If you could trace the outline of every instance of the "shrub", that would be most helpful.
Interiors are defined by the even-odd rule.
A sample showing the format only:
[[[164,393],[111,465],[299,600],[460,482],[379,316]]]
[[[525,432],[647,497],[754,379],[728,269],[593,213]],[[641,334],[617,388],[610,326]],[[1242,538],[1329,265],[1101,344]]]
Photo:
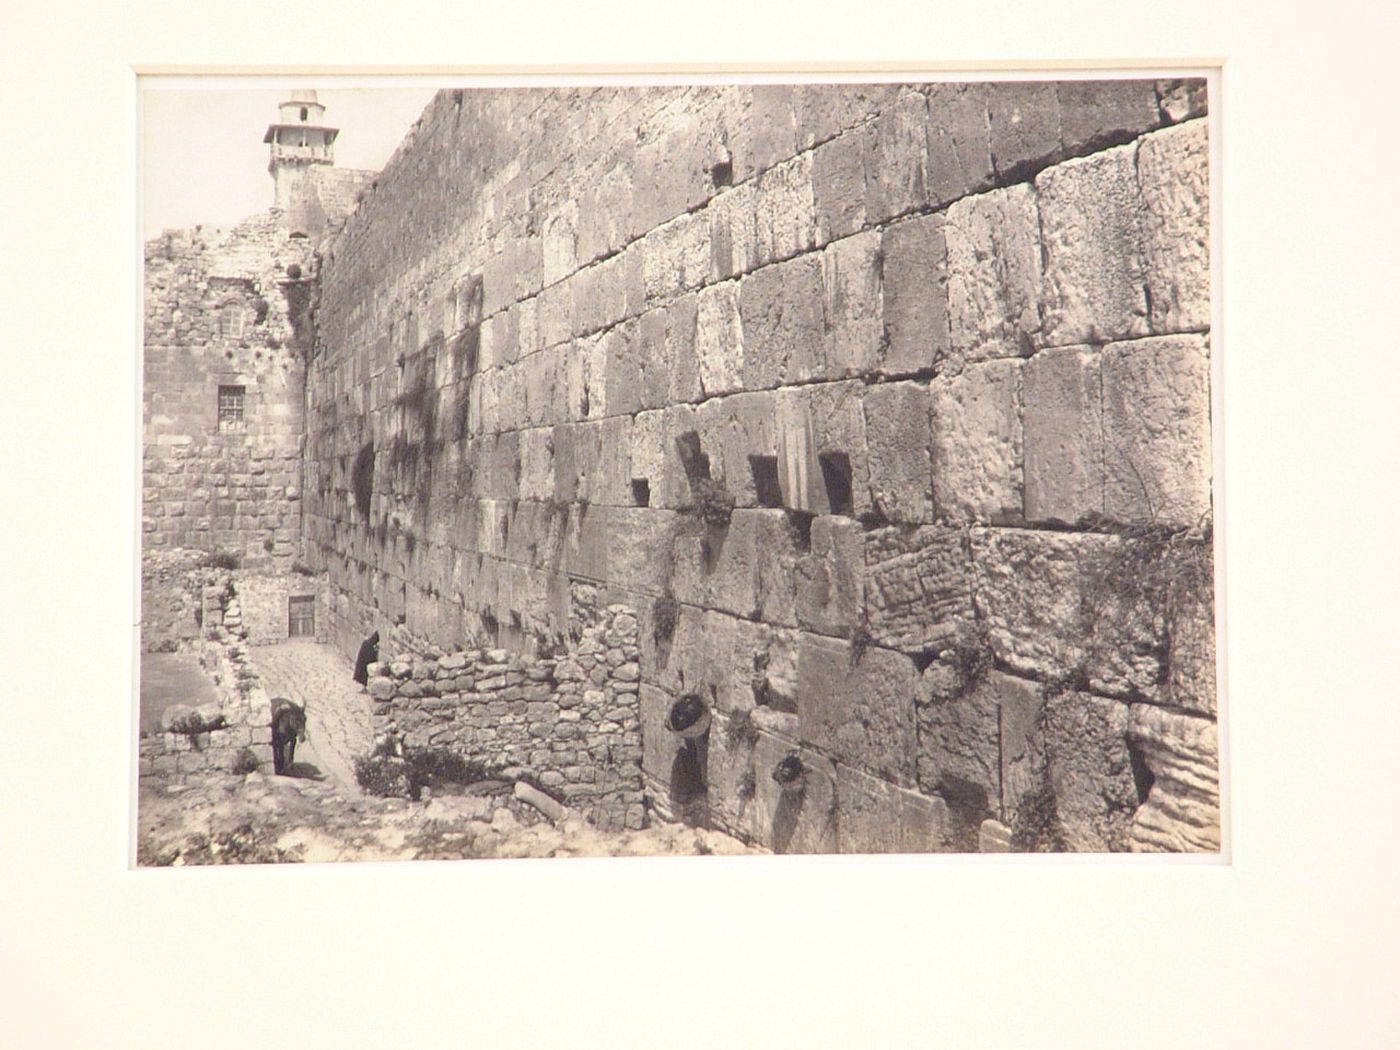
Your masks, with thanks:
[[[670,641],[673,637],[678,621],[680,609],[679,602],[668,593],[654,598],[652,609],[652,629],[654,642],[659,645]]]
[[[693,512],[697,514],[706,525],[716,528],[724,528],[729,525],[735,501],[733,496],[726,489],[722,481],[707,477],[701,477],[691,481],[691,489],[694,497]]]
[[[241,563],[241,556],[235,552],[223,550],[218,550],[205,556],[203,563],[204,567],[228,570],[232,571],[238,569]]]

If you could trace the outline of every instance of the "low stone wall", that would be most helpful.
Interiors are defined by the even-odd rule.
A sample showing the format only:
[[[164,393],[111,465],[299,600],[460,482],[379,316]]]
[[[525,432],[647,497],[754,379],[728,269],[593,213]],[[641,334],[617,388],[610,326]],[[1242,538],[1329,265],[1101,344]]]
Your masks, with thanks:
[[[598,624],[583,628],[578,644],[557,658],[531,658],[499,649],[421,656],[398,656],[372,666],[370,684],[376,735],[394,725],[408,749],[447,748],[506,776],[529,777],[603,830],[638,829],[644,825],[637,619],[625,606],[609,606]]]
[[[232,571],[206,568],[197,572],[205,581],[199,591],[201,636],[195,644],[200,665],[213,684],[220,700],[196,706],[177,704],[169,706],[162,715],[162,735],[143,741],[140,754],[140,775],[159,775],[169,783],[182,784],[190,774],[235,770],[246,750],[261,766],[269,766],[272,760],[270,700],[248,658],[248,632],[242,623],[242,614]],[[196,733],[177,731],[196,722],[219,727]]]

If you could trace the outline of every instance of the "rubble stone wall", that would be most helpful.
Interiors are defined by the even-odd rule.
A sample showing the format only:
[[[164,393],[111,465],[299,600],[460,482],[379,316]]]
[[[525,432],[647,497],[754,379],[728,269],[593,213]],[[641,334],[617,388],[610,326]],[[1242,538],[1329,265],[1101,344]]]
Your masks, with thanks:
[[[347,655],[376,627],[452,650],[577,644],[579,594],[638,609],[643,769],[652,810],[706,820],[779,850],[972,849],[990,819],[1016,849],[1218,849],[1219,835],[1212,608],[1207,129],[1201,82],[1109,81],[442,91],[322,257],[315,352],[308,373],[304,558],[329,577],[332,638]],[[684,744],[664,727],[672,703],[694,692],[714,714],[707,738]],[[677,775],[698,764],[707,792],[680,800]]]
[[[140,773],[162,775],[171,783],[183,783],[190,774],[201,774],[211,770],[232,771],[249,757],[265,771],[272,767],[271,702],[248,656],[248,636],[234,574],[227,570],[205,568],[192,570],[186,577],[199,605],[199,638],[189,644],[197,653],[199,664],[212,683],[219,701],[197,706],[173,703],[162,714],[162,734],[141,740]],[[191,720],[214,727],[202,732],[181,731],[196,724]]]
[[[526,776],[602,829],[639,829],[644,825],[637,618],[622,606],[608,608],[601,623],[584,629],[575,649],[557,658],[531,658],[502,649],[464,651],[436,656],[401,656],[373,665],[369,686],[377,735],[394,726],[408,749],[449,748],[503,775]]]
[[[244,566],[289,568],[299,541],[302,438],[304,431],[305,353],[311,342],[312,252],[309,240],[289,236],[271,211],[227,231],[201,227],[167,233],[148,242],[145,249],[143,544],[146,551],[181,547],[238,554]],[[219,424],[220,386],[242,389],[243,422]]]

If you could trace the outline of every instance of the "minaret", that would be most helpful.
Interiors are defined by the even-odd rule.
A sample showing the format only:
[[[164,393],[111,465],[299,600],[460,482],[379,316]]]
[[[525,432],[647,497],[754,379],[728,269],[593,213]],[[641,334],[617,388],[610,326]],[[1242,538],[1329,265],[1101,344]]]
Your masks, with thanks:
[[[314,165],[334,165],[334,143],[339,130],[324,123],[325,107],[319,103],[315,90],[298,90],[279,106],[279,121],[268,126],[264,140],[270,146],[269,173],[274,177],[275,189],[274,206],[282,210],[284,222],[294,232],[317,235],[325,221],[310,175]]]

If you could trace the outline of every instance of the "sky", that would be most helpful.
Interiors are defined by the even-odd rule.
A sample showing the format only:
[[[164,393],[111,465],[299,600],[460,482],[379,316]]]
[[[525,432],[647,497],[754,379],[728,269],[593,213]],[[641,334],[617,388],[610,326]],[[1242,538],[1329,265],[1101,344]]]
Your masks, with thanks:
[[[314,88],[325,107],[325,122],[341,130],[335,144],[336,167],[381,170],[435,93],[435,87],[421,80],[379,79],[392,87],[363,87],[364,79],[339,83],[333,80],[277,80],[258,78],[149,77],[142,81],[141,117],[142,237],[147,240],[167,229],[197,225],[230,226],[273,205],[273,181],[267,170],[268,148],[262,137],[292,89]]]

